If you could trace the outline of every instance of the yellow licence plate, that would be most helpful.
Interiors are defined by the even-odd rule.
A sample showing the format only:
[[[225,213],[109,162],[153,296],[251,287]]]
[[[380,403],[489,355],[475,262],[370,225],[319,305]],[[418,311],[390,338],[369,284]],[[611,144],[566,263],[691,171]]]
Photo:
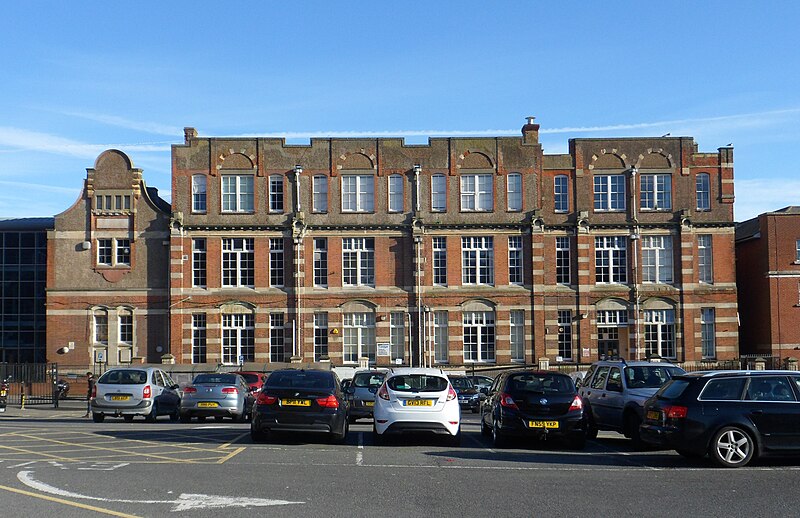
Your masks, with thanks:
[[[659,411],[648,411],[646,417],[650,420],[656,420],[656,421],[660,419],[661,415]]]
[[[405,406],[433,406],[433,400],[426,399],[423,399],[419,400],[405,400]]]
[[[374,406],[374,401],[366,401],[365,400],[364,405],[370,407]]]
[[[0,396],[6,396],[6,392],[7,391],[4,390],[0,391]]]
[[[529,421],[529,428],[538,428],[555,429],[559,428],[559,421]]]
[[[218,407],[218,403],[216,402],[198,402],[197,406],[200,408],[213,408]]]
[[[299,399],[281,399],[281,406],[294,406],[309,407],[311,404],[311,400]]]
[[[110,399],[113,401],[125,401],[130,400],[131,396],[127,395],[112,395]]]

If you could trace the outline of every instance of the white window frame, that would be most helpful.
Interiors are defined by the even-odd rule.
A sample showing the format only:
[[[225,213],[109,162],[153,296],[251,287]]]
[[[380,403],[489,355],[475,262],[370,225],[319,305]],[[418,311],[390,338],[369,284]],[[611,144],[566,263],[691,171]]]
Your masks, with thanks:
[[[95,310],[93,313],[93,317],[92,328],[93,332],[92,336],[93,344],[101,344],[107,346],[109,342],[108,335],[109,316],[107,310]]]
[[[253,288],[255,276],[254,243],[254,238],[222,238],[222,259],[221,263],[222,269],[222,277],[221,279],[222,287],[246,287]],[[235,282],[226,279],[226,271],[229,277],[235,278]]]
[[[374,238],[342,238],[342,285],[346,287],[364,286],[375,287],[375,249]]]
[[[628,280],[627,251],[627,236],[595,236],[595,280],[596,284],[627,284]]]
[[[642,174],[640,177],[640,209],[648,211],[664,211],[671,210],[672,206],[672,176],[669,174]]]
[[[642,236],[642,283],[653,283],[672,284],[673,280],[673,243],[672,236]]]
[[[523,200],[522,195],[522,175],[519,173],[511,173],[507,175],[507,210],[510,212],[517,212],[522,211]]]
[[[462,285],[494,285],[494,260],[493,237],[489,236],[462,236],[461,240],[462,248]]]
[[[644,310],[644,336],[645,354],[657,354],[663,358],[673,359],[677,358],[675,333],[676,329],[675,322],[675,309],[662,309],[658,310]]]
[[[376,362],[376,343],[375,314],[370,312],[343,313],[343,362],[347,364],[358,363],[361,357],[368,357],[370,363]]]
[[[508,236],[508,266],[509,284],[520,286],[524,284],[523,267],[523,259],[524,255],[523,250],[523,238],[520,234],[519,236]]]
[[[796,252],[795,263],[800,263],[800,239],[797,239],[796,242]]]
[[[713,254],[713,240],[711,234],[700,234],[697,236],[698,256],[698,282],[705,284],[714,284]]]
[[[494,197],[494,175],[490,173],[488,174],[462,174],[460,177],[460,188],[461,212],[489,212],[493,211]]]
[[[374,175],[349,175],[341,175],[341,200],[343,213],[374,212],[374,187],[375,179]]]
[[[287,359],[285,328],[285,317],[283,313],[276,312],[269,315],[270,319],[269,335],[270,347],[270,363],[285,363]]]
[[[447,241],[446,237],[437,236],[432,238],[432,256],[433,278],[433,284],[436,286],[447,286]]]
[[[96,244],[97,252],[96,257],[97,265],[105,267],[130,267],[132,254],[130,239],[126,238],[96,238]],[[108,260],[104,260],[107,256]]]
[[[572,326],[573,318],[571,310],[558,310],[558,317],[557,321],[558,327],[558,334],[557,338],[558,348],[558,355],[562,361],[570,362],[573,361],[573,347]]]
[[[465,363],[494,363],[496,360],[496,340],[495,313],[492,311],[468,311],[463,313],[462,319],[463,352]]]
[[[554,178],[554,212],[559,213],[564,213],[569,211],[569,190],[568,175],[556,175]]]
[[[314,357],[315,361],[319,361],[324,357],[329,358],[329,353],[328,330],[329,320],[327,312],[315,312],[313,317],[314,337]]]
[[[314,287],[323,288],[328,288],[328,238],[313,238],[313,279]]]
[[[435,174],[431,176],[431,212],[445,212],[447,209],[447,180],[445,174]]]
[[[268,198],[269,202],[269,213],[283,213],[285,201],[284,198],[284,177],[281,175],[269,175],[269,194]]]
[[[207,238],[192,238],[192,287],[201,288],[207,288]]]
[[[239,356],[243,356],[245,362],[251,362],[255,360],[255,319],[253,313],[240,313],[228,314],[226,313],[221,315],[222,361],[223,365],[239,365]]]
[[[328,213],[328,177],[323,175],[315,175],[312,179],[312,212],[317,213]]]
[[[716,343],[715,320],[715,308],[706,307],[701,309],[700,321],[701,327],[701,354],[703,359],[716,359]]]
[[[393,213],[403,212],[404,208],[404,183],[405,179],[402,175],[396,174],[388,176],[388,212]]]
[[[593,176],[594,196],[594,212],[620,212],[626,210],[626,200],[627,194],[626,179],[624,174],[601,174]]]
[[[405,313],[401,312],[391,312],[389,320],[390,324],[391,360],[393,364],[398,359],[403,361],[405,356]]]
[[[449,363],[449,317],[447,311],[433,311],[433,334],[434,362],[442,364]]]
[[[711,206],[710,173],[698,173],[696,177],[696,209],[699,211],[711,211]]]
[[[512,362],[525,362],[525,342],[524,338],[525,328],[525,314],[524,310],[510,310],[509,315],[510,334],[509,336]]]
[[[253,175],[237,175],[227,174],[221,176],[221,212],[226,213],[251,213],[255,211],[254,186],[254,179]]]
[[[205,313],[192,314],[192,364],[207,363],[207,317]]]
[[[134,342],[134,322],[133,313],[126,310],[118,314],[118,343],[121,344],[132,346]]]
[[[556,242],[555,246],[556,256],[556,280],[557,284],[566,285],[571,285],[571,240],[569,236],[558,236],[555,238]]]
[[[207,213],[207,177],[204,175],[196,174],[192,176],[192,213]]]
[[[285,242],[283,237],[269,238],[269,286],[274,287],[284,287],[285,283],[285,265],[284,244]]]

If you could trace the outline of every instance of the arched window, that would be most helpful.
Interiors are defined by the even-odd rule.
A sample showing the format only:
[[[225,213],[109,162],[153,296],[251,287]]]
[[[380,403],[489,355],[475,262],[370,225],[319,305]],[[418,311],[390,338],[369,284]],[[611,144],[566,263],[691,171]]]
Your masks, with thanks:
[[[207,210],[207,197],[206,199],[207,186],[206,177],[203,175],[192,175],[192,212],[205,213]]]

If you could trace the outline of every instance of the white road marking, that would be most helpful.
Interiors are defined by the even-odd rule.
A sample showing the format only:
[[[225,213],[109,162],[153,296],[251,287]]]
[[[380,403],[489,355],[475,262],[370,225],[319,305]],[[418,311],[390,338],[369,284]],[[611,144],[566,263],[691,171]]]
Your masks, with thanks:
[[[182,493],[176,500],[136,500],[103,498],[84,495],[60,489],[38,481],[33,478],[31,471],[22,471],[16,476],[22,483],[32,488],[45,493],[68,498],[108,502],[146,504],[168,504],[173,506],[172,512],[200,509],[235,507],[258,507],[295,504],[304,504],[304,502],[242,497],[228,497],[224,496]]]
[[[363,432],[359,432],[358,437],[358,448],[356,456],[356,466],[363,466],[363,451],[364,447],[363,440]]]

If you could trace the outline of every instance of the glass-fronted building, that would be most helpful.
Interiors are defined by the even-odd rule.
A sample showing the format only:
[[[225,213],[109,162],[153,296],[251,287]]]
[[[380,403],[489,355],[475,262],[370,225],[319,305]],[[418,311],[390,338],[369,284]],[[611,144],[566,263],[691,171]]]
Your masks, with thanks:
[[[23,218],[21,219],[0,219],[0,362],[15,363],[46,362],[45,296],[47,268],[47,230],[53,228],[54,218]]]

